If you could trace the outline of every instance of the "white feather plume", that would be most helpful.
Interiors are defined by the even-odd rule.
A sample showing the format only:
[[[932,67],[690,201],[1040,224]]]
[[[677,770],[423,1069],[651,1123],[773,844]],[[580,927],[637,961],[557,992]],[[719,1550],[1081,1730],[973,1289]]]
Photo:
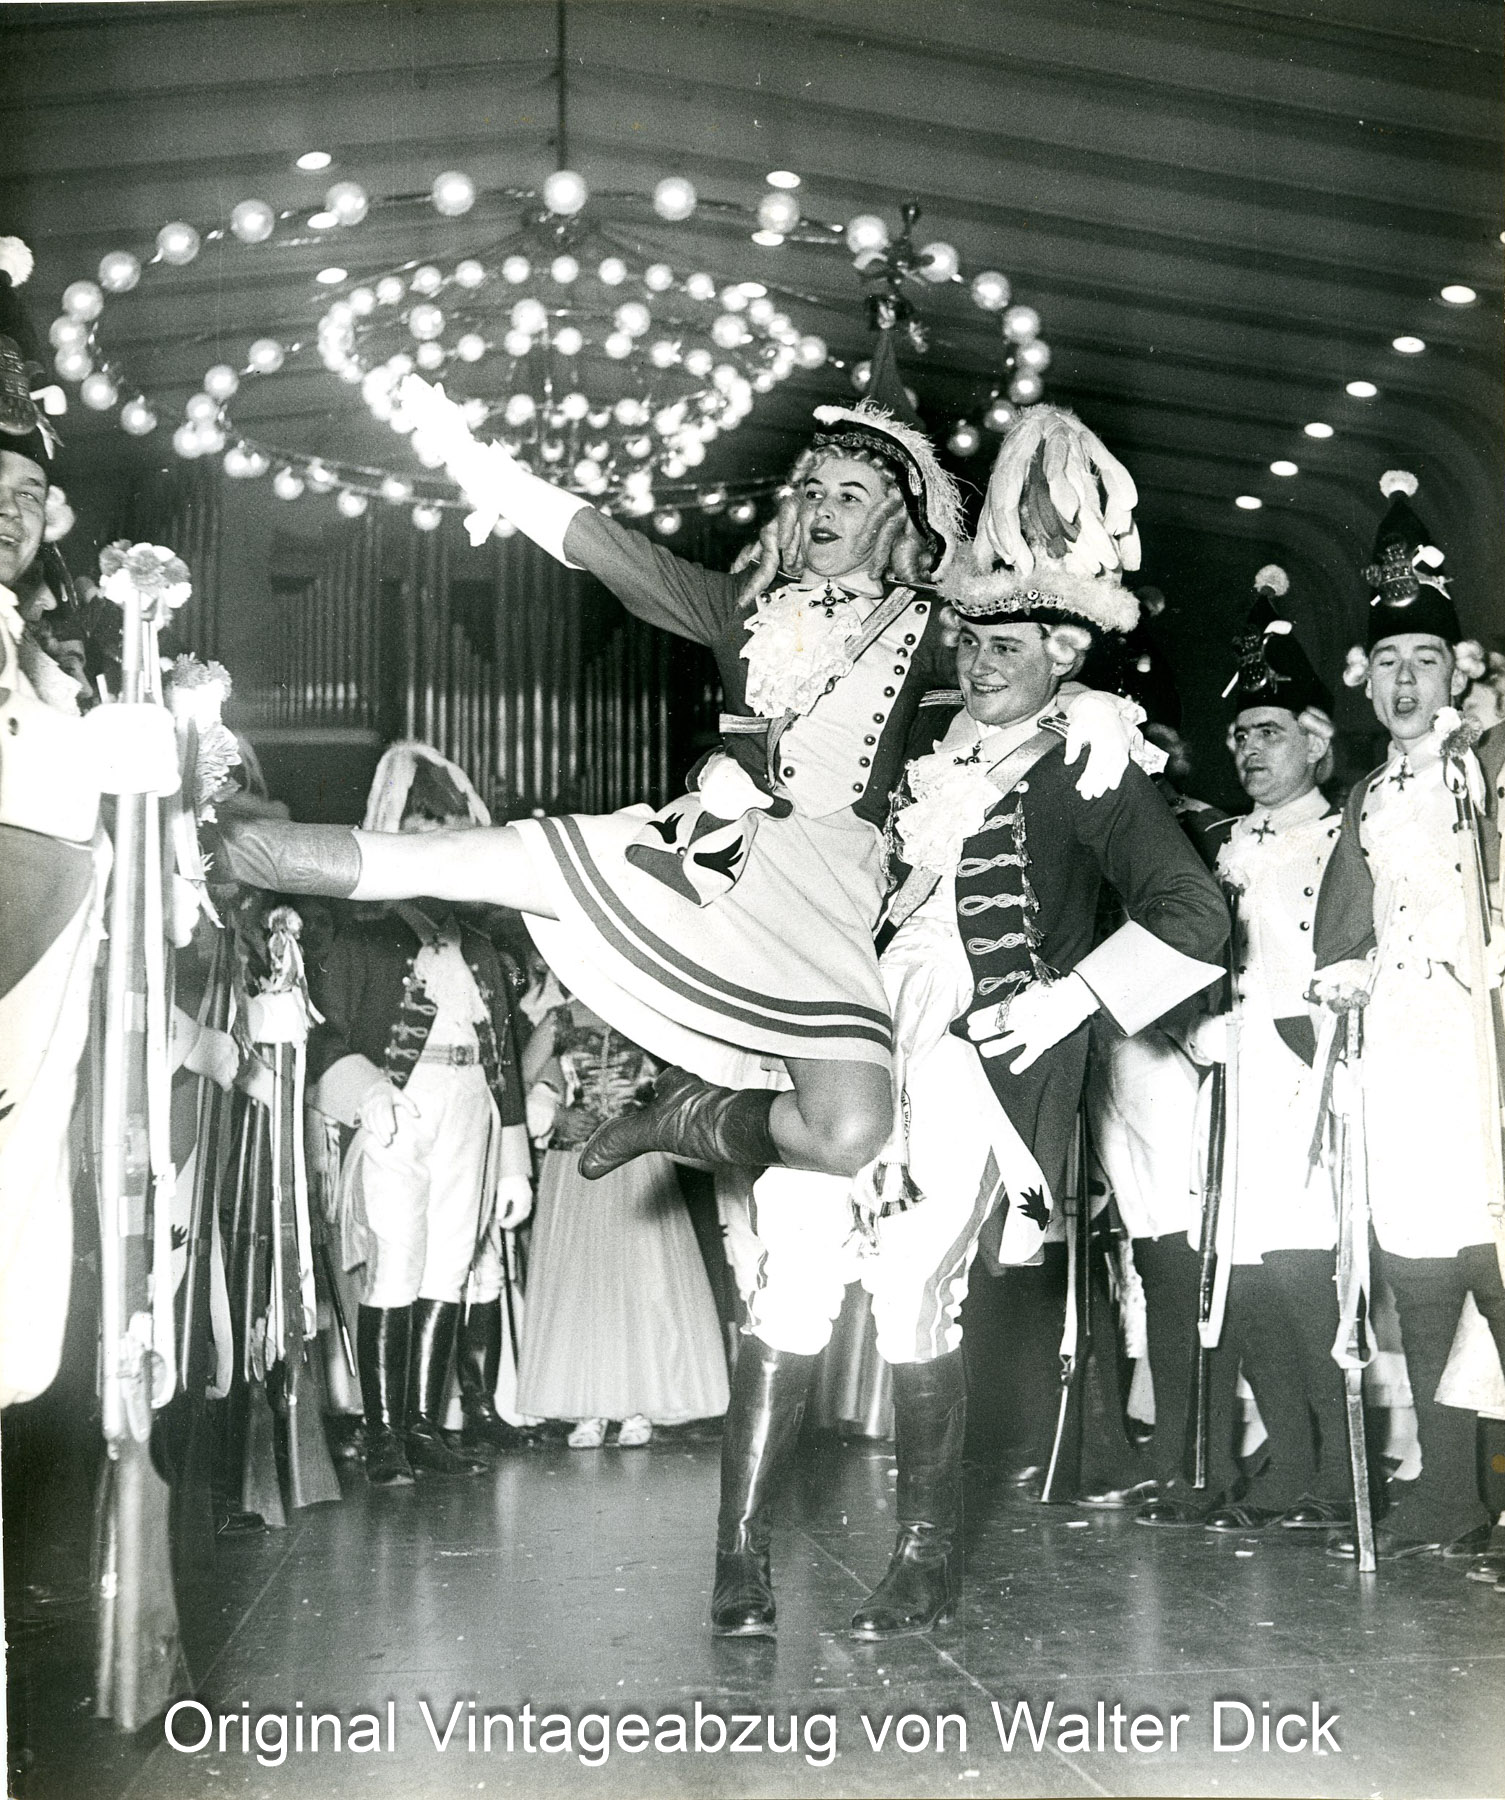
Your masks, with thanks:
[[[1411,471],[1397,469],[1384,472],[1379,483],[1381,494],[1387,498],[1399,493],[1411,498],[1416,494],[1418,487],[1417,477]]]
[[[1076,416],[1062,408],[1044,405],[1026,409],[1005,437],[991,474],[976,537],[942,588],[964,613],[1014,599],[1071,610],[1115,632],[1130,629],[1138,617],[1137,602],[1120,584],[1121,573],[1140,567],[1140,544],[1132,513],[1139,495],[1129,472]],[[1021,514],[1031,469],[1038,460],[1051,505],[1072,536],[1059,560],[1043,546],[1030,543]]]
[[[14,287],[19,287],[27,281],[34,269],[34,258],[31,249],[21,238],[14,236],[0,236],[0,270],[8,274]]]
[[[1283,596],[1289,592],[1289,576],[1279,565],[1271,564],[1263,567],[1257,572],[1254,581],[1254,590],[1279,596]]]

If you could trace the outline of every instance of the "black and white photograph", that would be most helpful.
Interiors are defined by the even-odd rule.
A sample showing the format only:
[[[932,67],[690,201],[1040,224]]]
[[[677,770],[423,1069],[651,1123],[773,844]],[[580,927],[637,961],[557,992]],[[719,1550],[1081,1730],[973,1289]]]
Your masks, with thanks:
[[[0,0],[0,1480],[7,1794],[22,1800],[866,1799],[938,1796],[1505,1800],[1505,916],[1505,8],[1485,0]]]

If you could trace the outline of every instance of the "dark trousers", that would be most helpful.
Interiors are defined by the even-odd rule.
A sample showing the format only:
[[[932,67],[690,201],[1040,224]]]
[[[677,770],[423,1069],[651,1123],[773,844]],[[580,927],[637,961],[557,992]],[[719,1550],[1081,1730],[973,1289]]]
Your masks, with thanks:
[[[1332,1251],[1286,1250],[1268,1252],[1261,1264],[1236,1266],[1232,1272],[1222,1339],[1211,1359],[1209,1375],[1209,1494],[1225,1492],[1237,1483],[1235,1384],[1240,1369],[1249,1382],[1268,1434],[1269,1462],[1248,1496],[1261,1506],[1284,1510],[1306,1495],[1343,1503],[1349,1491],[1342,1376],[1331,1355],[1339,1319]]]
[[[1447,1542],[1490,1518],[1479,1492],[1477,1461],[1477,1416],[1466,1410],[1437,1404],[1434,1396],[1448,1359],[1465,1295],[1471,1292],[1505,1363],[1505,1293],[1493,1244],[1467,1246],[1451,1258],[1406,1258],[1376,1249],[1376,1262],[1395,1294],[1422,1455],[1422,1472],[1392,1511],[1387,1522],[1402,1535]]]
[[[1201,1260],[1181,1233],[1158,1238],[1133,1239],[1134,1262],[1145,1290],[1149,1363],[1154,1395],[1155,1425],[1150,1447],[1150,1474],[1163,1484],[1189,1475],[1189,1445],[1194,1423],[1190,1416],[1193,1371],[1197,1350],[1196,1324]]]
[[[969,1453],[979,1460],[1019,1467],[1049,1463],[1061,1402],[1060,1351],[1066,1297],[1067,1255],[1065,1244],[1046,1244],[1040,1265],[1007,1268],[998,1276],[980,1275],[975,1264],[962,1316],[963,1348],[969,1383]],[[1142,1467],[1126,1432],[1117,1347],[1117,1317],[1111,1303],[1101,1250],[1094,1244],[1091,1265],[1091,1327],[1093,1340],[1083,1426],[1082,1485],[1085,1490],[1126,1485],[1140,1478]]]

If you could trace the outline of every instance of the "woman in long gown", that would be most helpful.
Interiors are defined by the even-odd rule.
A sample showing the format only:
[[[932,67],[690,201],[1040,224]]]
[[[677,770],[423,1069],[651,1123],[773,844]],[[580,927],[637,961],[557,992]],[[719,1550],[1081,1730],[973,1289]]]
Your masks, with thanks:
[[[585,1449],[601,1444],[607,1420],[622,1421],[618,1442],[625,1448],[647,1443],[653,1427],[722,1415],[728,1400],[725,1360],[713,1296],[671,1161],[651,1152],[590,1183],[579,1175],[579,1150],[600,1125],[642,1099],[658,1070],[655,1061],[575,998],[542,1018],[525,1054],[528,1065],[542,1064],[539,1081],[559,1096],[538,1186],[529,1269],[529,1314],[521,1354],[519,1406],[527,1415],[576,1421],[571,1446]]]

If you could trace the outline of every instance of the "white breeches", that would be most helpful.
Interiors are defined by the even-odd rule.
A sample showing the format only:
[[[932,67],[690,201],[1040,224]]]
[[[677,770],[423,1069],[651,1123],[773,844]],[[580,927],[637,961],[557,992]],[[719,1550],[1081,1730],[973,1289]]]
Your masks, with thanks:
[[[361,1156],[361,1190],[365,1224],[370,1235],[362,1302],[367,1306],[396,1309],[419,1298],[450,1302],[459,1301],[477,1246],[484,1206],[489,1211],[495,1109],[481,1068],[426,1065],[421,1060],[403,1091],[418,1109],[416,1118],[399,1107],[394,1143],[383,1147],[361,1130],[351,1152]]]
[[[750,1291],[744,1290],[752,1333],[771,1347],[799,1354],[815,1354],[828,1342],[848,1283],[858,1278],[871,1295],[878,1351],[891,1364],[927,1362],[956,1349],[961,1343],[960,1313],[980,1230],[997,1202],[997,1190],[939,1189],[906,1211],[890,1213],[876,1221],[876,1249],[855,1226],[847,1179],[773,1168],[758,1179],[746,1212],[750,1235],[734,1266],[751,1274]],[[743,1235],[739,1226],[727,1233],[734,1242]]]

